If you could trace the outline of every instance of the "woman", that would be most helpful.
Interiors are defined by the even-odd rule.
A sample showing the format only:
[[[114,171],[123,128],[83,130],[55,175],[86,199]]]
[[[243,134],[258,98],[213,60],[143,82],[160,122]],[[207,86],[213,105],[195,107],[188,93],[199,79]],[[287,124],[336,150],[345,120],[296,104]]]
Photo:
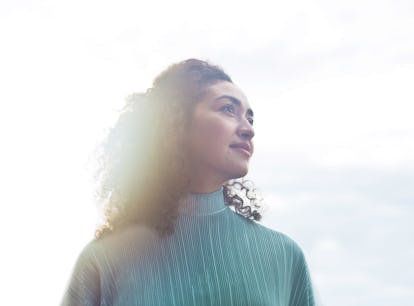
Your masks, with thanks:
[[[105,223],[96,231],[96,239],[85,247],[77,262],[62,304],[71,305],[314,305],[313,293],[306,263],[302,252],[296,243],[286,236],[254,222],[260,220],[259,206],[253,190],[246,181],[234,181],[247,175],[250,157],[253,153],[253,112],[245,95],[220,68],[196,59],[190,59],[171,66],[156,78],[151,88],[146,93],[131,95],[117,122],[100,148],[99,168],[97,174],[99,200],[105,203]]]

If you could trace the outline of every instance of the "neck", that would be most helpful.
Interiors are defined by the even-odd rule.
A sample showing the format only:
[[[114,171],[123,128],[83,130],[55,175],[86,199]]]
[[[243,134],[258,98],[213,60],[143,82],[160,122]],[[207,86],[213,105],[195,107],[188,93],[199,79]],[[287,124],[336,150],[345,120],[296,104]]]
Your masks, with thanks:
[[[221,186],[212,192],[206,193],[190,193],[185,196],[181,198],[180,209],[181,215],[185,216],[192,215],[190,216],[203,215],[209,215],[218,213],[224,211],[226,207],[225,204],[223,192],[223,186]]]
[[[216,191],[222,187],[223,186],[223,182],[209,183],[206,182],[202,183],[198,182],[198,184],[194,183],[196,182],[191,182],[190,185],[190,193],[195,194],[205,194],[210,193]]]

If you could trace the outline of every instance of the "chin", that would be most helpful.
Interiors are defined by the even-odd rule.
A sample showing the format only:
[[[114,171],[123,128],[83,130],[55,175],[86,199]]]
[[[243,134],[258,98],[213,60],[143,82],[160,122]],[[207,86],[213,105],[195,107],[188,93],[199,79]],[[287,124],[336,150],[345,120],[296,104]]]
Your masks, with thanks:
[[[240,167],[237,169],[233,169],[235,170],[231,172],[229,179],[237,179],[246,176],[248,172],[248,167]]]

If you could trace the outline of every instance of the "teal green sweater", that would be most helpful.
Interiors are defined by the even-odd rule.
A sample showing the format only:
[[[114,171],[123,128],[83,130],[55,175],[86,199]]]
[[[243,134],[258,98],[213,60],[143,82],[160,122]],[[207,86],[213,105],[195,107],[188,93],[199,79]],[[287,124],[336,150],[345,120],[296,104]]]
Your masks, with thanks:
[[[160,238],[141,227],[133,227],[120,233],[112,234],[105,238],[95,240],[88,244],[80,255],[76,264],[63,300],[62,305],[220,305],[287,305],[315,305],[309,274],[303,253],[296,243],[285,235],[248,220],[237,214],[224,204],[223,189],[211,193],[190,195],[176,223],[174,235],[168,237]]]

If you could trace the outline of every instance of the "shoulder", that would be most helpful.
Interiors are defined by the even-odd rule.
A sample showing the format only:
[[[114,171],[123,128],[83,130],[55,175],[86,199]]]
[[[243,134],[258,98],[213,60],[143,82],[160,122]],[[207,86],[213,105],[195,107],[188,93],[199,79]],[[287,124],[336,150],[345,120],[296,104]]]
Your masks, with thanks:
[[[272,248],[276,251],[284,253],[290,257],[294,257],[300,259],[304,257],[303,251],[300,245],[296,241],[286,234],[282,232],[272,229],[262,224],[257,222],[253,222],[251,227],[253,228],[257,238],[261,240],[266,242]]]
[[[102,291],[102,288],[110,288],[115,283],[114,278],[117,270],[124,263],[128,263],[130,258],[135,258],[136,254],[142,254],[157,238],[154,232],[146,228],[140,227],[132,227],[121,231],[109,234],[101,238],[90,241],[81,251],[76,262],[61,305],[96,305],[100,304],[101,299],[111,299],[111,290],[109,289]]]
[[[273,247],[299,255],[303,255],[303,251],[297,242],[285,233],[275,230],[264,225],[263,223],[251,220],[246,219],[245,217],[238,214],[231,209],[229,209],[228,212],[232,221],[231,223],[238,229],[237,232],[238,235],[242,234],[251,240],[255,241],[258,243],[266,245]]]
[[[87,243],[80,253],[78,260],[78,264],[87,263],[98,268],[103,266],[101,264],[108,264],[114,259],[119,258],[123,254],[130,254],[134,252],[147,250],[150,246],[154,245],[159,238],[155,231],[143,226],[132,226],[118,232],[110,233],[103,237],[94,239]]]
[[[299,252],[303,251],[302,250],[298,243],[295,240],[285,233],[275,230],[265,226],[262,224],[257,223],[263,230],[267,232],[267,234],[271,236],[285,245]]]

